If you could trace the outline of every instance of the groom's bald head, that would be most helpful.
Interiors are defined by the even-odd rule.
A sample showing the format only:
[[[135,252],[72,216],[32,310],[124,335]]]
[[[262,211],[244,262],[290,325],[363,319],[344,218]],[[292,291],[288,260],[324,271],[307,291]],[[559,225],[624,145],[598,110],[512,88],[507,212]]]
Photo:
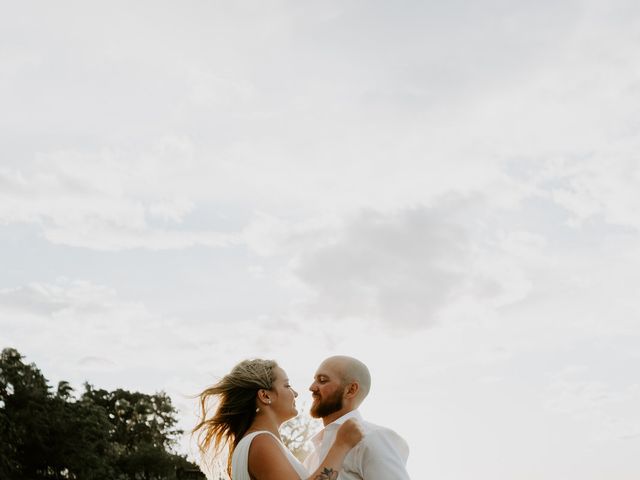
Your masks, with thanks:
[[[369,370],[365,364],[359,360],[349,356],[340,355],[327,358],[321,365],[332,369],[337,372],[344,386],[353,383],[357,383],[359,387],[357,396],[358,404],[361,403],[368,394],[371,386],[371,378]]]

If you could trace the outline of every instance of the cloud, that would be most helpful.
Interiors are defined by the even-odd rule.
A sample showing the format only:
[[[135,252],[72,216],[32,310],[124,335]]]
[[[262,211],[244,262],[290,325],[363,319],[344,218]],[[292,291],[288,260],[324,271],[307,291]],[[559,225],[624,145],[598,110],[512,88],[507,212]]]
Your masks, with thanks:
[[[94,356],[87,356],[78,360],[77,364],[79,368],[84,369],[91,371],[99,370],[110,371],[117,369],[117,364],[114,362],[106,358]]]
[[[23,287],[4,289],[0,290],[0,304],[4,309],[18,311],[27,309],[34,313],[48,315],[60,310],[64,309],[67,304],[64,299],[60,297],[58,289],[39,284],[31,284]]]
[[[637,383],[615,387],[605,382],[584,378],[590,373],[585,369],[565,368],[554,375],[552,380],[548,385],[543,395],[546,408],[555,413],[565,415],[579,423],[587,425],[593,441],[601,442],[609,440],[631,439],[640,435],[640,417],[637,413],[636,405],[640,399],[640,387]]]
[[[92,380],[134,369],[141,376],[145,372],[158,372],[159,368],[168,375],[183,376],[188,369],[192,378],[210,371],[218,361],[227,364],[242,355],[252,356],[253,352],[273,349],[274,344],[286,346],[291,342],[291,335],[297,333],[291,324],[274,323],[269,319],[235,319],[228,317],[213,321],[215,313],[208,312],[205,318],[184,318],[168,315],[156,310],[140,301],[126,298],[117,289],[83,280],[62,278],[52,283],[35,283],[0,290],[0,329],[3,333],[3,343],[16,347],[26,355],[38,355],[44,363],[43,368],[53,369],[53,375],[75,375],[72,381],[82,381],[88,377]],[[153,388],[161,388],[163,379],[148,379],[160,383]],[[234,341],[238,338],[244,339],[241,348]]]
[[[336,242],[301,255],[294,269],[294,274],[313,291],[316,297],[312,309],[330,316],[344,317],[359,316],[383,318],[391,324],[433,324],[435,313],[455,292],[464,280],[464,266],[468,264],[468,239],[463,231],[427,209],[407,210],[395,215],[383,215],[367,210],[351,219]]]
[[[71,150],[39,155],[35,163],[18,169],[0,168],[0,223],[35,223],[41,227],[44,237],[53,243],[104,250],[117,250],[135,248],[164,249],[182,248],[197,245],[216,247],[232,245],[238,241],[233,234],[202,230],[191,231],[179,227],[184,218],[195,209],[194,202],[180,183],[171,180],[191,171],[192,146],[186,138],[167,137],[160,140],[147,151],[126,151],[106,150],[96,153]],[[176,184],[175,189],[157,186]]]
[[[127,230],[115,227],[113,225],[90,222],[86,222],[82,224],[67,225],[63,228],[47,228],[44,236],[53,243],[79,247],[86,247],[98,250],[114,251],[127,249],[142,248],[153,250],[178,249],[196,246],[217,247],[227,247],[237,243],[237,237],[233,235],[211,232],[201,232],[167,231],[156,229]]]
[[[55,370],[61,370],[63,366],[55,364],[55,360],[61,361],[70,372],[76,371],[78,361],[82,364],[83,371],[87,371],[92,364],[87,358],[101,358],[122,368],[126,365],[146,365],[144,353],[152,353],[156,345],[163,345],[169,352],[173,340],[167,330],[171,322],[159,315],[151,313],[142,303],[120,299],[115,289],[79,280],[61,279],[52,284],[35,283],[0,291],[0,324],[7,335],[5,339],[27,354],[34,352],[45,355],[47,363],[54,360]],[[98,370],[102,370],[105,366],[100,364]]]
[[[520,300],[528,294],[531,288],[524,269],[518,265],[524,257],[534,261],[545,244],[542,237],[524,232],[513,232],[503,238],[482,226],[492,214],[482,199],[448,196],[429,206],[419,206],[391,211],[362,210],[342,217],[326,217],[298,223],[262,215],[245,231],[247,244],[260,255],[289,259],[281,275],[281,280],[300,295],[303,316],[339,319],[371,319],[381,321],[389,327],[418,328],[433,325],[445,310],[463,310],[467,316],[480,308],[498,308]]]
[[[640,142],[635,145],[629,144],[619,151],[614,148],[609,148],[593,153],[590,159],[569,159],[555,166],[555,177],[558,185],[551,189],[550,195],[553,200],[572,214],[572,224],[577,226],[588,220],[601,217],[608,223],[640,229],[640,199],[637,193],[640,182],[640,162],[636,157]]]

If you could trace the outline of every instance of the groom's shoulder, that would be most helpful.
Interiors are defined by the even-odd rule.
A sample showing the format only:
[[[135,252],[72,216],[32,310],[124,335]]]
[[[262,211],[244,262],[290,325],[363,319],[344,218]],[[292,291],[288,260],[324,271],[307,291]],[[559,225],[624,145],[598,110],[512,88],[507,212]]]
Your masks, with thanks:
[[[396,439],[404,442],[404,439],[394,430],[390,428],[383,425],[378,425],[374,423],[368,422],[362,422],[365,435],[365,440],[367,437],[374,438],[382,437]]]
[[[399,435],[395,431],[390,428],[389,427],[373,423],[366,421],[362,421],[361,423],[366,434],[375,434],[382,435],[386,434]]]
[[[408,448],[406,441],[395,431],[388,427],[364,421],[362,421],[365,436],[362,442],[369,447],[376,446],[384,446],[391,442],[396,445],[399,445],[403,448]]]

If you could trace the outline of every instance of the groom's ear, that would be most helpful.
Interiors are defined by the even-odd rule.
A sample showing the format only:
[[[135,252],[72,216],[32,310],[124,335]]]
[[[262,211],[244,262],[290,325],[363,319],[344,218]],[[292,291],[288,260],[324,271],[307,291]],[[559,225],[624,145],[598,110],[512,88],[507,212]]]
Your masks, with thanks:
[[[360,390],[360,385],[356,382],[350,382],[352,383],[348,383],[345,389],[344,396],[347,398],[355,398],[358,394]]]

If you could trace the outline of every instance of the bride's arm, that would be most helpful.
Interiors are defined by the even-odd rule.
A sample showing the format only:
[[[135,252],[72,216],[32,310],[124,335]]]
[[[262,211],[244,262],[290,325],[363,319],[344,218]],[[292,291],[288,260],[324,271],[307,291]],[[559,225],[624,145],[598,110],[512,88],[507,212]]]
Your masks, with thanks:
[[[282,450],[278,441],[270,435],[258,435],[252,441],[249,452],[249,473],[254,480],[301,480]],[[305,480],[336,480],[344,458],[349,451],[362,437],[362,433],[356,423],[352,421],[347,421],[338,430],[335,441],[321,465]]]

